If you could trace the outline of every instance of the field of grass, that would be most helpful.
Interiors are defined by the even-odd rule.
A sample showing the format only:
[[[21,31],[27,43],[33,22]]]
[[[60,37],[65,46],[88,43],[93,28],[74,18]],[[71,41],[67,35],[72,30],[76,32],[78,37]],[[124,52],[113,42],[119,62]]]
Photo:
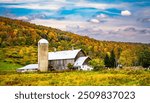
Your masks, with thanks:
[[[18,73],[13,69],[11,68],[17,68],[21,66],[19,65],[14,64],[14,65],[6,63],[0,63],[0,86],[9,86],[13,85],[14,86],[136,86],[150,86],[150,71],[148,70],[139,70],[127,69],[117,70],[109,69],[111,70],[93,71],[72,71],[54,72],[42,73],[38,72],[34,73]]]
[[[3,71],[8,71],[15,70],[20,67],[21,67],[21,65],[12,63],[0,62],[0,72]]]

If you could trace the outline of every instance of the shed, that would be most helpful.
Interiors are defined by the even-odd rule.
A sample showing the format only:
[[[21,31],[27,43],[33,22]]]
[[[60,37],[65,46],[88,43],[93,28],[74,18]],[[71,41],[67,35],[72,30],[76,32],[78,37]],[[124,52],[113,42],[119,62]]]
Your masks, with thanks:
[[[34,71],[38,71],[38,64],[30,64],[25,66],[21,68],[19,68],[18,67],[17,72],[29,72],[30,70],[30,72]]]

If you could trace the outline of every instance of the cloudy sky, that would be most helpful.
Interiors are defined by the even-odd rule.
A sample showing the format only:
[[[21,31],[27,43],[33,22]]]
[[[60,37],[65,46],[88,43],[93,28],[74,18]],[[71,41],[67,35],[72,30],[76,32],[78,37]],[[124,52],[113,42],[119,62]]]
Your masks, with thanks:
[[[150,43],[150,0],[0,0],[0,16],[3,16],[18,19],[41,25],[49,26],[63,30],[72,32],[77,33],[81,35],[85,35],[98,40],[120,41],[127,42],[135,42]]]

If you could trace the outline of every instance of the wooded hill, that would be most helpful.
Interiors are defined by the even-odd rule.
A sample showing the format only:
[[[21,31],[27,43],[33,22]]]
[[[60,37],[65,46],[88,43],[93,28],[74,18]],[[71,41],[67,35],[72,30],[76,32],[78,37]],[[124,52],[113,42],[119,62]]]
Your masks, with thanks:
[[[57,47],[57,51],[63,50],[67,50],[72,49],[73,46],[76,50],[80,48],[84,50],[86,54],[90,56],[92,59],[96,59],[103,60],[107,54],[109,57],[112,50],[114,51],[116,60],[121,64],[128,66],[140,65],[141,58],[141,54],[143,54],[145,50],[150,51],[150,44],[134,43],[115,42],[109,41],[100,41],[90,38],[86,36],[80,36],[76,34],[69,32],[67,32],[56,29],[49,27],[41,26],[33,24],[19,20],[15,20],[3,17],[0,17],[0,61],[14,63],[22,64],[23,65],[31,63],[37,63],[37,44],[40,39],[43,38],[47,39],[49,42],[49,51],[53,51],[55,47],[56,49]]]

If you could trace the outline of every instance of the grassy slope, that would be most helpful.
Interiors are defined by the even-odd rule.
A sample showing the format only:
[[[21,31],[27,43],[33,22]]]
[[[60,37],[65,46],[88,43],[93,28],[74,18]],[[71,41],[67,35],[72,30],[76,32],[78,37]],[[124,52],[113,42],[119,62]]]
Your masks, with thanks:
[[[21,65],[12,63],[2,62],[0,60],[0,72],[5,71],[13,71],[11,70],[15,71],[17,68],[21,67]]]

